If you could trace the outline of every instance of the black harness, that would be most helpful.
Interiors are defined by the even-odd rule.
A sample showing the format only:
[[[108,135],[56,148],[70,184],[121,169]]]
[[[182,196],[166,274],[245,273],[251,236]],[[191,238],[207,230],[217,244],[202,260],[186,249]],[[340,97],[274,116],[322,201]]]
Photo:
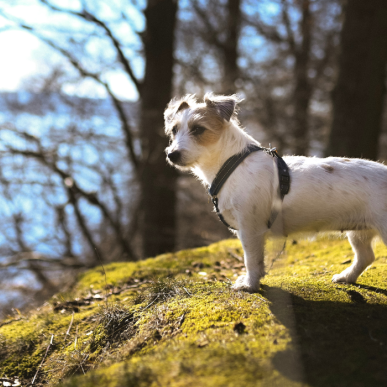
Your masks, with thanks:
[[[278,154],[275,148],[271,149],[258,146],[254,144],[250,144],[241,152],[229,158],[219,170],[208,191],[214,205],[216,213],[221,221],[230,229],[236,230],[226,222],[218,207],[218,194],[227,179],[242,161],[252,153],[258,151],[263,151],[276,159],[277,163],[279,179],[279,191],[282,201],[285,195],[289,192],[290,186],[290,179],[289,168],[285,162]],[[268,221],[268,228],[271,228],[277,214]]]

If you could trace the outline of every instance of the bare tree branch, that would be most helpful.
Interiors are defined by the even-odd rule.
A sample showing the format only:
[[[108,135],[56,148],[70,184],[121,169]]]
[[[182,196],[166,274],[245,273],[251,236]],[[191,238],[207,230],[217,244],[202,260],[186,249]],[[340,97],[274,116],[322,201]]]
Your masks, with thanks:
[[[78,202],[77,198],[79,195],[86,199],[89,203],[98,207],[109,222],[115,231],[118,239],[124,251],[131,260],[135,260],[135,254],[124,236],[123,236],[120,222],[112,217],[109,211],[103,202],[100,201],[95,193],[89,193],[80,188],[71,176],[60,168],[58,166],[55,161],[49,160],[43,152],[36,152],[28,150],[20,150],[12,147],[8,147],[8,150],[12,153],[34,158],[41,161],[45,165],[60,176],[66,188],[69,195],[70,201],[74,207],[77,218],[80,223],[81,228],[94,251],[95,252],[96,245],[93,240],[89,232],[78,206]]]
[[[323,57],[319,60],[318,61],[316,67],[316,77],[315,75],[316,82],[318,82],[332,57],[335,48],[333,43],[334,39],[334,33],[332,32],[328,34],[327,35],[325,41],[324,49],[324,53]]]
[[[72,257],[74,257],[74,255],[72,251],[72,247],[71,234],[69,230],[66,218],[65,209],[65,205],[59,206],[55,206],[55,208],[57,216],[57,222],[58,224],[61,228],[65,236],[65,244],[66,250],[65,255]]]
[[[92,22],[97,25],[104,29],[108,37],[109,37],[115,48],[120,62],[123,66],[125,70],[136,87],[137,91],[141,94],[141,88],[142,84],[136,77],[128,60],[124,54],[122,50],[120,42],[119,42],[105,22],[104,22],[84,9],[82,12],[78,12],[64,9],[56,6],[50,3],[46,0],[40,0],[43,4],[47,5],[51,9],[62,13],[66,13],[75,16],[77,16],[87,21]]]
[[[294,33],[293,33],[289,17],[289,13],[288,9],[287,0],[281,0],[282,6],[282,19],[286,29],[287,35],[287,41],[289,45],[290,50],[293,55],[297,55],[298,49],[295,42]]]
[[[43,286],[43,287],[47,289],[51,292],[56,292],[57,288],[52,282],[45,274],[41,268],[33,261],[29,261],[28,269],[33,272],[38,280]],[[28,251],[30,250],[27,246],[23,238],[23,234],[21,226],[22,226],[23,218],[21,214],[14,213],[13,215],[16,234],[16,239],[19,246],[22,251]]]
[[[206,29],[206,30],[202,35],[205,41],[206,41],[212,44],[218,48],[222,48],[222,50],[224,46],[223,42],[220,41],[218,37],[219,33],[211,23],[209,19],[207,10],[202,9],[199,5],[198,1],[197,0],[193,0],[192,2],[192,6],[196,13],[199,17],[203,23]],[[199,33],[201,32],[200,30]]]
[[[79,225],[84,236],[88,242],[95,258],[95,262],[98,262],[100,259],[100,255],[102,258],[104,260],[102,253],[98,254],[98,248],[93,238],[89,229],[86,224],[86,222],[80,210],[78,201],[74,191],[68,186],[67,191],[69,196],[69,200],[73,207]]]
[[[67,58],[74,68],[78,70],[81,75],[85,77],[91,78],[103,86],[111,98],[114,106],[119,116],[122,127],[125,137],[125,143],[129,152],[130,159],[133,164],[135,172],[139,172],[139,165],[140,163],[134,149],[132,131],[129,125],[129,120],[121,101],[115,96],[107,82],[101,80],[100,76],[85,69],[81,64],[70,52],[59,46],[50,40],[38,34],[34,28],[21,24],[20,27],[27,30],[32,34],[40,39],[52,48],[60,53]]]
[[[268,25],[261,20],[260,19],[258,15],[254,15],[254,18],[249,17],[248,15],[244,15],[243,18],[244,22],[249,25],[255,28],[260,35],[261,35],[270,41],[274,43],[282,43],[285,41],[283,38],[274,26],[272,26]]]
[[[83,264],[75,261],[73,257],[68,257],[64,256],[59,259],[55,257],[48,256],[37,252],[29,251],[27,252],[22,252],[8,258],[5,258],[9,261],[6,263],[0,264],[0,269],[6,269],[11,267],[15,267],[21,264],[34,262],[35,263],[45,263],[51,265],[57,265],[64,268],[75,269],[84,268],[88,268],[92,265]],[[30,267],[27,266],[27,269],[30,270]],[[46,267],[43,269],[46,270]]]

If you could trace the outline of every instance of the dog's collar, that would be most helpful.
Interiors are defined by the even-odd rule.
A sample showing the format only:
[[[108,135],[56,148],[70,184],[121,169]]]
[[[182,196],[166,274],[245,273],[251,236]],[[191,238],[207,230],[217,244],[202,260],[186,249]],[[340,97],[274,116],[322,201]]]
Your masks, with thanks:
[[[243,151],[229,158],[222,166],[216,175],[208,191],[214,205],[216,213],[221,221],[230,229],[236,230],[228,224],[220,212],[218,206],[218,200],[217,196],[224,184],[232,173],[240,164],[247,157],[252,153],[258,151],[263,151],[277,159],[277,163],[279,179],[279,193],[282,200],[289,191],[290,187],[290,176],[288,167],[284,160],[279,156],[275,148],[268,148],[260,147],[254,144],[249,144]],[[279,212],[272,212],[268,223],[268,227],[270,229]]]

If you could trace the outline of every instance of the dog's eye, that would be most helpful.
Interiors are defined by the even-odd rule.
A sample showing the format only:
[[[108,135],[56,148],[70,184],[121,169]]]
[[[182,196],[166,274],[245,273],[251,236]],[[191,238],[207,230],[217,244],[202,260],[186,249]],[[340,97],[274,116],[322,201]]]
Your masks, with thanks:
[[[177,125],[176,125],[172,128],[172,132],[173,136],[176,136],[177,132]]]
[[[205,127],[198,125],[196,125],[192,128],[191,133],[192,135],[197,136],[202,134],[206,129]]]

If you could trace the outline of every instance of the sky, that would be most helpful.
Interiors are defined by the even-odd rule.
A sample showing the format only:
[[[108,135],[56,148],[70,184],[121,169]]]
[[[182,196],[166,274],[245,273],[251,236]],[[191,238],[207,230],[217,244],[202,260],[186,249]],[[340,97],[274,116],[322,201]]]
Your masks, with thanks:
[[[29,77],[46,73],[53,64],[63,62],[63,58],[26,30],[22,30],[14,27],[12,22],[2,15],[7,15],[18,20],[25,20],[29,23],[40,28],[44,31],[45,27],[49,27],[54,24],[60,28],[77,28],[77,20],[48,10],[40,5],[37,0],[0,0],[0,91],[15,91],[25,89]],[[112,71],[106,74],[106,79],[117,96],[125,100],[137,100],[138,96],[136,90],[124,72]],[[82,85],[66,85],[65,93],[91,97],[106,97],[105,89],[86,80]],[[72,6],[77,7],[78,0],[63,0],[56,3],[62,6]],[[143,28],[143,21],[136,15],[132,12],[137,29]],[[135,63],[137,73],[141,73],[141,63]],[[130,31],[122,31],[126,34],[134,39],[134,34]],[[111,0],[111,5],[118,2],[123,0]],[[131,13],[130,8],[128,8],[129,16]],[[54,5],[55,0],[51,0]]]
[[[27,77],[39,71],[41,58],[37,58],[35,54],[42,44],[38,40],[38,39],[23,31],[4,31],[0,33],[0,52],[2,53],[0,63],[0,90],[5,91],[14,91],[22,87],[23,80]]]
[[[0,91],[15,91],[23,87],[23,81],[28,77],[39,72],[45,58],[37,53],[45,51],[41,42],[35,37],[25,31],[12,28],[12,23],[1,15],[6,14],[10,14],[22,18],[28,15],[32,19],[41,22],[43,16],[41,7],[37,7],[35,1],[26,0],[22,1],[15,0],[11,6],[9,0],[0,0],[0,53],[2,53],[0,63]]]
[[[50,10],[38,0],[0,0],[0,91],[15,91],[25,89],[32,85],[28,80],[33,76],[46,74],[57,65],[63,65],[66,61],[52,49],[29,32],[15,27],[15,22],[21,22],[36,27],[45,34],[52,34],[52,28],[58,29],[56,39],[70,31],[86,35],[92,30],[85,30],[85,23],[76,17],[72,17]],[[103,17],[103,20],[113,21],[109,26],[113,25],[114,31],[128,48],[128,55],[135,73],[141,78],[144,67],[142,60],[136,52],[140,44],[139,37],[134,31],[142,31],[145,26],[145,20],[141,11],[144,7],[145,0],[47,0],[52,4],[62,8],[78,11],[82,9],[81,3],[85,3],[88,10],[92,13]],[[116,69],[107,70],[105,65],[104,78],[109,84],[115,95],[124,100],[134,101],[138,99],[138,94],[133,84],[125,73]],[[66,93],[82,97],[97,98],[103,98],[107,97],[105,88],[88,79],[76,84],[67,84],[61,89]],[[278,4],[270,0],[260,0],[261,15],[264,7],[263,15],[270,17],[278,12]],[[260,55],[263,56],[265,52],[263,39],[255,35],[254,30],[248,38],[258,40],[255,45],[260,47]],[[244,11],[248,13],[253,12],[256,7],[255,0],[244,2]],[[129,21],[121,24],[114,21],[122,17],[117,10],[124,10]],[[98,46],[102,40],[94,44],[95,51],[102,51],[100,57],[104,61],[103,55],[108,56],[108,50],[104,51]],[[180,0],[180,10],[190,7],[186,0]],[[103,35],[99,29],[99,36]],[[182,11],[179,17],[183,17]]]

